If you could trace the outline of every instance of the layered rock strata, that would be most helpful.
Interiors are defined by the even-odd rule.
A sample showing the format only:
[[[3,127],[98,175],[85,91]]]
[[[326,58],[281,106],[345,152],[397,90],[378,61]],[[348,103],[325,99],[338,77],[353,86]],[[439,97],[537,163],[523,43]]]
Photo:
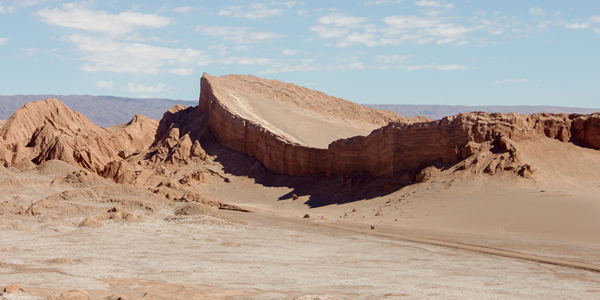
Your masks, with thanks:
[[[205,73],[201,81],[201,91],[199,111],[208,115],[208,127],[217,140],[227,147],[250,155],[262,162],[269,170],[279,173],[293,175],[306,175],[326,172],[328,163],[327,145],[333,141],[342,138],[368,134],[373,130],[394,121],[413,123],[413,119],[406,118],[389,111],[381,111],[358,105],[348,101],[294,85],[274,80],[266,80],[251,76],[230,75],[221,77],[213,77]]]
[[[492,146],[496,152],[508,153],[507,161],[502,162],[501,167],[523,173],[529,166],[521,162],[516,149],[511,141],[530,140],[538,138],[550,138],[600,149],[600,114],[586,115],[546,114],[523,115],[511,114],[467,113],[444,118],[438,121],[416,120],[399,117],[390,112],[369,110],[350,104],[346,101],[293,85],[249,76],[233,76],[213,77],[205,73],[202,78],[199,111],[208,115],[208,128],[223,145],[254,157],[263,163],[268,170],[294,176],[325,173],[329,176],[346,174],[365,169],[372,175],[394,177],[410,172],[414,173],[437,162],[455,163],[472,155],[486,143]],[[298,117],[309,113],[331,121],[326,124],[319,123],[319,129],[308,128]],[[350,122],[363,129],[362,133],[348,138],[339,133],[350,127],[343,122]],[[488,169],[487,173],[493,173],[500,163],[496,161]],[[266,109],[272,104],[277,109]],[[277,118],[268,114],[277,112]]]

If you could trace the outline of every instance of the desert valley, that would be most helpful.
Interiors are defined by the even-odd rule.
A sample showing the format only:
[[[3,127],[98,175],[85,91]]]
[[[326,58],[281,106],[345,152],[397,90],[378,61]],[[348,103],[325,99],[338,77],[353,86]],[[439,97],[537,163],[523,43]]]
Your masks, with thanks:
[[[600,297],[600,113],[583,114],[545,113],[532,114],[469,112],[434,120],[427,117],[405,117],[391,111],[366,107],[293,84],[242,75],[213,76],[203,74],[199,101],[192,106],[174,105],[158,121],[139,114],[124,124],[103,128],[55,98],[26,103],[0,124],[0,284],[5,300],[74,299],[456,299],[591,299]]]

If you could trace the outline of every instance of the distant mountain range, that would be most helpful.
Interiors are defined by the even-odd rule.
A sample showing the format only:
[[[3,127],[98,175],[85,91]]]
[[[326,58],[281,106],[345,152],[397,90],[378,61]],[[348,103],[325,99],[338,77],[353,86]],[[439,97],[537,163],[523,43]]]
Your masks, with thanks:
[[[102,127],[109,127],[114,125],[121,124],[131,121],[134,115],[140,114],[153,119],[161,119],[165,111],[178,104],[186,106],[194,106],[198,105],[198,100],[193,101],[162,99],[150,98],[146,99],[109,96],[69,95],[14,95],[10,96],[0,96],[0,119],[7,119],[18,109],[28,102],[43,100],[50,98],[56,98],[62,101],[70,108],[83,114],[94,123]]]
[[[600,109],[593,109],[566,107],[548,106],[463,106],[441,105],[404,105],[382,104],[362,104],[377,109],[390,110],[407,117],[424,116],[435,120],[440,119],[446,116],[456,115],[460,113],[478,111],[490,113],[498,112],[507,114],[513,112],[519,114],[550,113],[565,113],[569,114],[573,113],[588,114],[596,112],[600,112]]]
[[[161,119],[165,111],[178,104],[186,106],[196,106],[199,101],[176,100],[152,98],[130,98],[110,96],[72,95],[13,95],[11,96],[0,96],[0,120],[6,120],[18,109],[28,102],[52,98],[56,98],[62,101],[70,108],[83,114],[93,122],[102,127],[108,127],[129,122],[135,114],[140,114],[153,119]],[[506,113],[514,112],[520,114],[528,114],[545,112],[552,113],[578,113],[587,114],[600,111],[600,109],[594,109],[548,106],[463,106],[441,105],[404,105],[382,104],[365,104],[365,106],[379,109],[390,110],[407,117],[423,116],[433,119],[440,119],[446,116],[454,115],[464,112],[481,111],[491,113],[495,112]]]

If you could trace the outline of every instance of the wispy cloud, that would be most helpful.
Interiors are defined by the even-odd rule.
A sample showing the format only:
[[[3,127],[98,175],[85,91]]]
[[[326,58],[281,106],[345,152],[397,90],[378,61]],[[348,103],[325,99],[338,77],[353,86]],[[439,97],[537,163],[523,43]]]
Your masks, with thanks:
[[[98,81],[97,83],[96,81],[96,86],[101,88],[112,89],[113,89],[114,85],[114,81]]]
[[[123,34],[130,33],[137,28],[161,28],[170,24],[173,20],[167,17],[150,14],[144,14],[137,12],[124,12],[117,14],[111,14],[104,11],[97,11],[89,9],[85,4],[70,3],[62,5],[62,8],[46,8],[36,11],[35,14],[41,17],[46,23],[64,27],[79,29],[95,32],[100,32],[110,34]]]
[[[566,28],[571,29],[587,29],[590,25],[590,23],[586,22],[582,23],[566,23],[565,26]]]
[[[286,35],[271,32],[257,31],[252,31],[251,28],[244,27],[222,26],[212,25],[214,26],[205,26],[201,25],[197,26],[195,30],[201,34],[213,36],[222,38],[224,40],[229,40],[235,43],[240,44],[248,44],[266,42],[270,41],[274,39],[283,37]]]
[[[545,12],[541,7],[533,7],[535,8],[531,8],[529,11],[532,15],[543,16],[545,16],[546,13]]]
[[[218,15],[236,17],[237,18],[262,19],[269,17],[278,16],[283,15],[283,10],[278,8],[270,8],[268,5],[260,3],[253,3],[246,6],[230,6],[225,9],[219,10]]]
[[[464,71],[470,69],[470,67],[457,64],[451,64],[441,65],[433,64],[429,64],[427,65],[421,65],[407,66],[406,69],[408,71],[412,71],[422,69],[428,69],[446,71],[460,70]]]
[[[202,51],[189,48],[175,48],[161,47],[138,43],[119,42],[106,37],[93,37],[80,34],[68,35],[61,40],[75,44],[81,56],[81,60],[85,62],[80,68],[85,71],[92,72],[100,71],[121,72],[153,74],[157,74],[163,71],[169,71],[175,66],[181,67],[202,66],[209,64],[211,60]]]
[[[377,5],[390,4],[402,2],[402,0],[398,0],[394,1],[390,0],[373,0],[369,1],[366,1],[362,3],[362,4],[366,6]]]
[[[403,61],[412,58],[412,55],[378,55],[375,60],[378,61],[380,61],[386,63],[393,63]]]
[[[181,7],[177,7],[173,9],[176,12],[181,13],[185,15],[194,10],[195,8],[191,6],[183,6]]]
[[[419,6],[428,7],[439,7],[440,5],[441,4],[437,1],[430,1],[423,0],[415,2],[415,5]]]
[[[326,67],[320,64],[314,64],[307,62],[302,62],[301,64],[293,65],[294,66],[286,65],[282,65],[267,69],[267,70],[256,72],[259,74],[284,73],[293,72],[319,71],[322,70],[331,69],[331,67]]]
[[[286,49],[282,51],[282,54],[287,55],[296,55],[300,53],[300,51],[298,50]]]
[[[192,68],[170,68],[172,69],[168,69],[168,73],[177,74],[175,75],[185,76],[190,75],[194,73],[194,69]]]
[[[169,86],[168,88],[165,84],[160,83],[155,86],[148,86],[140,84],[135,84],[129,81],[127,91],[130,92],[141,93],[139,92],[146,93],[154,93],[171,90]]]
[[[9,42],[9,38],[0,38],[0,45],[3,45],[8,43]]]
[[[224,58],[218,61],[221,63],[227,65],[237,64],[238,65],[262,65],[271,64],[273,61],[273,59],[265,58],[259,58],[245,57],[234,56],[230,57]]]
[[[502,80],[497,80],[491,83],[494,83],[492,84],[509,83],[527,83],[528,81],[528,79],[504,79]]]
[[[319,18],[318,21],[320,24],[336,26],[337,27],[341,27],[356,28],[368,20],[367,18],[361,17],[348,16],[344,14],[338,13],[333,13]]]

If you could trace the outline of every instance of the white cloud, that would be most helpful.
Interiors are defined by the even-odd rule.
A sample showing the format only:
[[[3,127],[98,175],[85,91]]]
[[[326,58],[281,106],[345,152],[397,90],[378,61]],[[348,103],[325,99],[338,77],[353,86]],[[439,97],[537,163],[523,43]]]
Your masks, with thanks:
[[[426,65],[417,65],[405,67],[407,71],[412,71],[422,69],[429,69],[445,71],[461,70],[464,71],[470,69],[470,67],[457,64],[438,65],[434,64],[430,64]]]
[[[48,2],[48,0],[16,0],[18,1],[14,1],[14,3],[20,6],[25,8]]]
[[[252,47],[240,45],[235,47],[234,48],[235,51],[244,52],[249,51],[251,48]]]
[[[341,28],[329,27],[321,25],[317,25],[310,28],[311,32],[312,31],[318,32],[317,33],[320,38],[339,38],[344,36],[351,32],[350,31],[350,30],[345,28]]]
[[[355,63],[348,64],[347,67],[351,69],[356,69],[361,70],[365,69],[365,67],[363,63],[361,62],[353,62]]]
[[[377,61],[381,61],[385,63],[393,63],[403,61],[412,58],[412,55],[402,55],[404,56],[396,55],[378,55],[375,60]]]
[[[248,5],[248,10],[244,10],[244,7],[240,6],[231,6],[218,12],[218,15],[229,16],[237,18],[262,19],[267,17],[278,16],[283,14],[283,10],[278,8],[269,8],[269,6],[265,4],[259,3],[253,3]]]
[[[450,4],[452,3],[444,5],[447,9],[453,9],[454,8],[454,4]]]
[[[438,19],[434,18],[423,18],[416,16],[389,16],[391,17],[386,17],[382,20],[387,24],[395,28],[406,29],[428,28],[436,26],[442,22]]]
[[[329,67],[323,67],[322,65],[318,64],[314,64],[303,62],[303,63],[293,66],[283,65],[285,66],[279,66],[274,68],[270,68],[266,70],[257,72],[257,74],[262,74],[283,73],[291,72],[306,71],[318,71],[328,69],[332,69]]]
[[[600,22],[600,15],[596,15],[591,17],[590,16],[589,21],[594,22]]]
[[[164,68],[198,66],[203,66],[210,63],[209,58],[201,51],[189,48],[173,48],[161,47],[137,43],[118,42],[106,37],[97,38],[79,34],[76,34],[64,37],[63,36],[62,40],[76,45],[81,56],[81,60],[86,62],[80,69],[90,72],[103,71],[155,74],[167,70]]]
[[[545,12],[542,8],[538,7],[533,7],[535,8],[531,8],[529,11],[531,14],[539,16],[545,16]]]
[[[430,1],[423,0],[415,2],[415,5],[419,6],[428,7],[439,7],[440,5],[440,3],[436,1]]]
[[[267,42],[272,40],[276,38],[280,38],[286,36],[284,35],[271,32],[251,31],[251,28],[242,27],[224,26],[219,26],[215,25],[213,26],[197,26],[195,30],[201,34],[219,37],[225,40],[230,40],[235,43],[242,44],[249,44],[254,43]]]
[[[253,58],[245,57],[231,56],[233,57],[228,57],[220,60],[219,62],[226,65],[230,65],[234,64],[241,65],[263,65],[272,63],[273,61],[272,59],[264,58]]]
[[[172,20],[171,18],[150,14],[144,14],[137,12],[124,12],[117,14],[111,14],[104,11],[94,11],[81,4],[69,3],[71,4],[63,4],[62,9],[56,8],[52,9],[46,8],[39,10],[34,13],[41,17],[45,23],[71,28],[81,29],[89,31],[113,34],[123,34],[132,32],[134,29],[143,27],[152,28],[161,28],[170,24]]]
[[[21,50],[27,53],[27,55],[34,56],[38,54],[43,51],[42,49],[38,48],[26,48]]]
[[[298,50],[286,49],[282,51],[282,54],[287,55],[296,55],[300,53],[300,51]]]
[[[194,7],[190,6],[185,6],[181,7],[177,7],[173,9],[176,12],[184,14],[184,15],[187,14],[195,9]]]
[[[2,5],[2,2],[0,2],[0,13],[7,13],[11,14],[16,12],[18,7],[22,7],[25,8],[29,7],[43,3],[50,1],[51,0],[13,0],[13,5],[7,7]]]
[[[297,14],[300,16],[306,16],[308,15],[308,11],[307,10],[299,9],[301,10],[297,10]]]
[[[439,44],[448,43],[458,41],[459,44],[465,44],[460,40],[466,40],[466,34],[475,30],[475,29],[449,23],[442,23],[441,18],[423,18],[416,16],[392,16],[382,19],[389,27],[385,29],[387,36],[402,35],[401,40],[407,40],[411,39],[420,44],[428,43],[434,40]]]
[[[165,85],[160,83],[156,85],[156,87],[151,86],[147,86],[139,84],[135,84],[131,82],[129,84],[128,82],[128,87],[127,91],[129,92],[133,92],[137,93],[141,92],[146,93],[154,93],[171,90],[170,89],[170,88]]]
[[[359,60],[359,56],[355,55],[351,56],[338,56],[330,57],[330,60],[340,63],[339,62],[347,63],[351,62],[355,62]],[[305,61],[304,59],[303,61]],[[314,59],[313,61],[315,61]]]
[[[101,87],[99,88],[103,88],[112,89],[114,86],[114,81],[108,81],[110,82],[104,81],[98,81],[97,83],[96,81],[96,86]]]
[[[390,0],[371,0],[373,1],[369,1],[362,3],[366,6],[377,5],[386,4],[390,4],[394,3]]]
[[[363,17],[359,17],[347,16],[343,14],[339,13],[333,13],[319,18],[318,21],[321,24],[326,25],[330,25],[338,27],[342,27],[355,28],[359,27],[364,22],[368,21],[368,19]]]
[[[3,45],[8,43],[9,42],[9,38],[0,38],[0,45]]]
[[[289,8],[291,8],[297,4],[302,4],[298,1],[287,1],[282,3],[280,3],[288,7]]]
[[[374,34],[370,33],[361,33],[356,32],[344,37],[339,40],[336,45],[338,47],[345,47],[356,44],[362,44],[370,47],[391,45],[398,44],[399,40],[388,39],[386,38],[381,38]]]
[[[185,76],[193,74],[194,70],[193,68],[172,68],[167,71],[170,73],[178,75]]]
[[[501,80],[497,80],[493,82],[493,84],[497,84],[509,82],[510,83],[527,83],[528,81],[528,79],[505,79]]]
[[[569,29],[585,29],[589,27],[590,23],[585,22],[585,23],[570,23],[565,24],[565,27]]]
[[[598,34],[600,34],[600,29],[596,28],[593,28],[593,31]]]

